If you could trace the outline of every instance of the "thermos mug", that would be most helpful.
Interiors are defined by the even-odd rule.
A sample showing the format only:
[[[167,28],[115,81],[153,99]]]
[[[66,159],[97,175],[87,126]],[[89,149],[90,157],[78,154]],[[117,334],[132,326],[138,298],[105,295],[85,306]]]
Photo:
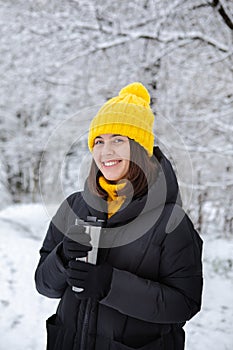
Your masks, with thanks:
[[[83,225],[85,228],[85,232],[90,235],[91,239],[92,250],[88,253],[87,257],[79,258],[75,260],[80,260],[85,262],[89,262],[96,265],[98,250],[101,228],[104,222],[104,220],[98,219],[95,217],[91,216],[87,216],[87,220],[85,221],[80,219],[76,219],[75,221],[75,225]],[[81,292],[85,289],[73,286],[72,290],[76,292]]]

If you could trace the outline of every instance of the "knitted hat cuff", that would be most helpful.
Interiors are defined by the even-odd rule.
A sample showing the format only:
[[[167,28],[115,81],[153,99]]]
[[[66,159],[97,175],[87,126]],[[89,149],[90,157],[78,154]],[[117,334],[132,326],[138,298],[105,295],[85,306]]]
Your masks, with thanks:
[[[96,137],[101,135],[102,134],[117,134],[128,137],[132,139],[141,145],[147,152],[149,156],[152,156],[153,152],[154,139],[154,135],[153,133],[146,130],[127,123],[115,123],[100,125],[98,125],[89,130],[88,146],[91,152],[93,149],[94,145],[94,141]]]

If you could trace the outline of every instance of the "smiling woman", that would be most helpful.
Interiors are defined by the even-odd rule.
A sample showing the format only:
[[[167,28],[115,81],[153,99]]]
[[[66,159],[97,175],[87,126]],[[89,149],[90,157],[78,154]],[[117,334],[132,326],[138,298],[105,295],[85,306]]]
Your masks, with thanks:
[[[154,116],[150,106],[150,96],[146,88],[140,83],[133,83],[122,89],[118,95],[105,103],[93,119],[90,125],[88,137],[88,144],[92,157],[91,167],[83,191],[71,194],[61,205],[49,226],[47,234],[40,252],[41,256],[35,275],[37,289],[40,293],[52,298],[61,298],[57,312],[47,320],[48,350],[184,350],[184,324],[200,310],[202,289],[202,241],[189,218],[183,209],[176,177],[170,162],[158,147],[154,147],[154,139],[153,128]],[[88,252],[93,249],[89,236],[77,219],[87,221],[89,217],[102,224],[96,265],[78,259],[88,257]]]

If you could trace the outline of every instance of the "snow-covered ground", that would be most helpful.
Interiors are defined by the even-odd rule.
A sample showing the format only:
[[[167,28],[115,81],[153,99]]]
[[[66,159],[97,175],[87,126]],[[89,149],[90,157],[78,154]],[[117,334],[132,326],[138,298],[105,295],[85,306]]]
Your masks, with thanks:
[[[43,350],[46,346],[45,320],[56,310],[58,300],[49,299],[38,294],[34,284],[34,273],[39,257],[39,252],[49,220],[42,205],[33,204],[31,205],[13,205],[0,212],[0,350]],[[186,324],[186,350],[231,350],[233,346],[233,291],[233,240],[214,237],[204,237],[204,290],[202,311]]]

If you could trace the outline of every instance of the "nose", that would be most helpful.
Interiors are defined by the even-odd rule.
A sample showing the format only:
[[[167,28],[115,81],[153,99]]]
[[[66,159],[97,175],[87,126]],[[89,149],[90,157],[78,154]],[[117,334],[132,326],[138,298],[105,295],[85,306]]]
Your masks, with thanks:
[[[106,156],[107,155],[112,155],[114,152],[112,145],[112,143],[107,141],[105,142],[104,143],[104,144],[102,148],[102,155]]]

